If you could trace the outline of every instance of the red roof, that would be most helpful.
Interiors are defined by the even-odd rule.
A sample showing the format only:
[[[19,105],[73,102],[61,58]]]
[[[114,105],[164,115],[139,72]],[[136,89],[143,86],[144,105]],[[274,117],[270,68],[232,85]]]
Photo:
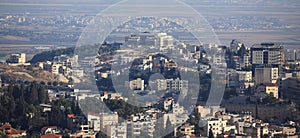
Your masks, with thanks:
[[[0,130],[4,130],[7,136],[8,135],[21,134],[27,131],[23,130],[18,130],[11,127],[11,124],[5,124],[1,126],[0,129]]]
[[[67,117],[72,119],[76,119],[76,116],[73,114],[68,114]]]
[[[104,95],[107,95],[108,93],[109,92],[105,91],[101,93]]]
[[[7,135],[8,134],[21,134],[25,132],[25,130],[19,130],[12,128],[9,130],[5,131]]]
[[[11,124],[5,124],[1,126],[0,129],[1,130],[8,129],[6,128],[11,128]]]
[[[47,135],[42,135],[41,138],[61,138],[63,136],[56,134],[45,134]]]

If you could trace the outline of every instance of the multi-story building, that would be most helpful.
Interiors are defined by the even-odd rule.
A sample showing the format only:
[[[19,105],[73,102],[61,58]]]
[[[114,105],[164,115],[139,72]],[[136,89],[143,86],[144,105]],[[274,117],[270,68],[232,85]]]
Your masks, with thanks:
[[[249,60],[251,60],[251,56],[249,54],[245,54],[243,57],[243,61],[241,65],[242,68],[246,68],[250,66],[251,65],[251,61]]]
[[[114,124],[117,124],[118,122],[118,114],[116,113],[112,114],[104,113],[98,114],[92,113],[88,113],[87,117],[89,125],[89,127],[90,127],[94,129],[94,131],[105,130],[106,126]]]
[[[92,127],[94,131],[100,131],[100,118],[99,114],[92,113],[88,113],[87,116],[88,123],[91,129]]]
[[[262,84],[258,86],[257,85],[257,90],[256,92],[260,93],[264,93],[268,95],[270,95],[276,98],[277,99],[279,98],[279,94],[277,93],[279,93],[278,89],[278,85],[277,84],[269,83],[266,83]]]
[[[153,133],[155,129],[155,120],[146,120],[142,121],[140,120],[138,121],[128,121],[127,124],[127,137],[130,137],[143,136],[143,134],[147,134],[149,136],[153,137]]]
[[[279,79],[279,69],[276,67],[258,67],[256,68],[255,69],[255,84],[269,83],[277,83],[278,77]]]
[[[290,78],[283,81],[283,98],[285,99],[289,99],[299,105],[300,103],[300,78]]]
[[[163,103],[164,109],[164,110],[168,111],[172,110],[172,107],[174,103],[174,101],[172,97],[169,97],[165,99]]]
[[[283,65],[284,61],[284,57],[283,46],[277,44],[271,43],[263,43],[259,44],[256,44],[251,47],[251,52],[252,64],[255,68],[258,65],[268,65],[275,66],[279,67]]]
[[[144,33],[137,34],[133,34],[129,36],[125,37],[125,41],[126,45],[131,46],[153,46],[157,45],[157,41],[155,35],[152,34],[148,32],[142,32]]]
[[[136,80],[132,80],[128,83],[131,83],[129,85],[132,90],[135,90],[144,91],[144,80],[140,79],[142,78],[137,78]]]
[[[224,129],[226,126],[227,121],[223,120],[220,118],[213,118],[209,120],[207,120],[207,124],[205,130],[206,128],[207,134],[207,136],[210,137],[212,137],[208,134],[210,134],[209,131],[212,131],[213,137],[218,137],[216,136],[222,134]]]
[[[157,35],[157,36],[159,44],[160,51],[168,50],[169,49],[173,49],[174,45],[174,38],[166,33],[160,33],[158,34]]]
[[[118,123],[118,114],[116,113],[112,113],[114,114],[100,114],[100,128],[102,129],[106,127],[107,125],[114,124]]]
[[[24,53],[20,53],[22,54],[11,54],[9,58],[6,62],[12,64],[25,64],[26,62],[26,54]]]
[[[163,115],[163,122],[162,120],[164,128],[166,128],[168,118],[173,126],[174,126],[182,124],[187,121],[188,117],[188,115],[185,110],[183,106],[181,106],[177,103],[173,103],[175,104],[172,104],[172,111],[168,113],[164,114]]]
[[[195,126],[188,123],[183,124],[179,129],[179,132],[182,134],[192,136],[190,135],[194,135],[195,129],[194,131]]]
[[[52,74],[57,75],[59,75],[59,69],[61,66],[61,65],[55,62],[53,64],[52,62],[51,70]]]
[[[270,120],[272,118],[276,118],[276,119],[284,121],[289,118],[294,118],[294,108],[287,105],[274,106],[266,105],[245,104],[224,104],[224,106],[228,112],[241,113],[245,113],[245,112],[249,113],[253,116],[258,119],[266,120]],[[281,110],[278,110],[279,109]]]
[[[124,123],[116,124],[112,124],[107,126],[105,131],[107,136],[113,138],[126,138],[127,136],[127,124],[123,122]]]
[[[239,82],[237,81],[239,81],[239,77],[236,70],[234,69],[228,69],[227,72],[227,86],[230,87],[238,87],[239,86]]]
[[[286,49],[284,55],[285,53],[285,61],[295,61],[297,58],[297,50],[290,49]]]
[[[201,118],[203,118],[209,116],[215,116],[215,113],[218,112],[225,112],[225,108],[221,108],[220,106],[204,106],[198,105],[196,108],[197,113],[199,114]]]
[[[168,90],[173,91],[179,91],[188,90],[188,81],[186,80],[181,80],[178,78],[176,79],[168,79],[162,80],[164,79],[159,79],[154,82],[150,82],[153,83],[157,83],[157,90],[160,91]]]
[[[239,71],[235,72],[238,74],[239,81],[242,82],[252,82],[252,71]]]

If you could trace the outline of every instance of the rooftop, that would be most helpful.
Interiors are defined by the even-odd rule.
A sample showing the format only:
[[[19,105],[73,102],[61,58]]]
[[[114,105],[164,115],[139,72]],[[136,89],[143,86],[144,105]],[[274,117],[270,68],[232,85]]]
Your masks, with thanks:
[[[276,48],[282,48],[282,45],[274,43],[262,43],[260,44],[255,44],[250,48],[263,48],[267,49]]]

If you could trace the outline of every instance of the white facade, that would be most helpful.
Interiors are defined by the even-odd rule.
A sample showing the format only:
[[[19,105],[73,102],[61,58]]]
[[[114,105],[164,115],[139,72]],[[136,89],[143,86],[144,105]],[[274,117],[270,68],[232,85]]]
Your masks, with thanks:
[[[130,81],[130,88],[134,90],[139,90],[144,91],[144,80],[140,79],[142,78],[138,78],[135,80]]]
[[[252,71],[237,71],[237,72],[239,79],[240,83],[241,81],[246,82],[251,82],[252,80]]]
[[[106,133],[108,137],[113,138],[126,138],[127,136],[127,125],[126,123],[122,123],[120,124],[112,124],[107,126],[106,129]]]
[[[87,118],[89,126],[93,128],[94,131],[100,131],[100,115],[89,113],[88,112]]]
[[[275,44],[271,43],[264,43],[260,44],[256,44],[251,47],[252,59],[252,64],[257,64],[255,65],[260,64],[277,65],[282,65],[283,63],[284,56],[283,47],[280,45]]]
[[[159,33],[157,36],[158,38],[160,50],[162,51],[170,49],[173,49],[174,45],[174,38],[172,36],[168,35],[165,33]]]
[[[206,130],[207,130],[207,134],[209,137],[209,133],[210,129],[211,129],[214,136],[215,138],[218,134],[222,134],[225,127],[226,127],[226,122],[228,121],[224,121],[220,118],[216,119],[212,119],[207,121],[207,125]]]

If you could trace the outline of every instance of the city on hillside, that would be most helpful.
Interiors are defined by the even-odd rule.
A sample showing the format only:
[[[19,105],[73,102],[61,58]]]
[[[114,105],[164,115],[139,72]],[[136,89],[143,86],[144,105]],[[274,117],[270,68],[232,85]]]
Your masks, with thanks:
[[[99,53],[94,63],[95,80],[98,90],[75,88],[76,83],[85,83],[88,70],[84,68],[71,68],[79,64],[78,55],[74,55],[70,49],[57,50],[44,52],[28,61],[25,53],[12,53],[5,63],[1,63],[1,104],[0,108],[3,113],[0,118],[2,125],[0,129],[3,135],[17,137],[35,136],[72,137],[137,137],[141,136],[156,137],[165,133],[167,137],[297,137],[299,133],[300,109],[300,101],[296,96],[300,91],[300,56],[297,50],[286,49],[283,45],[272,43],[266,43],[254,44],[248,48],[241,42],[233,39],[228,46],[205,44],[196,45],[177,41],[171,36],[166,33],[151,34],[147,32],[131,35],[124,38],[124,43],[105,43],[99,46]],[[207,105],[211,90],[214,72],[225,77],[218,81],[226,87],[219,105]],[[191,82],[184,76],[184,72],[196,72],[201,79],[198,84]],[[121,76],[129,70],[129,80],[121,83],[113,84],[113,78]],[[144,52],[135,50],[140,46],[150,46]],[[80,64],[90,64],[90,57],[85,57]],[[106,112],[100,109],[104,102],[111,112]],[[194,106],[186,106],[187,100],[195,100]],[[211,54],[210,49],[216,49],[219,53]],[[113,69],[115,65],[122,66],[122,68]],[[199,90],[191,87],[195,85],[199,85]],[[138,102],[140,106],[135,106],[132,102]],[[190,66],[181,63],[194,63]],[[151,77],[158,73],[162,76]],[[216,70],[217,67],[221,69],[225,66],[224,70]],[[121,91],[118,87],[124,86]],[[93,107],[95,103],[98,107]]]
[[[36,0],[29,1],[19,0],[1,0],[0,5],[0,137],[15,138],[296,138],[300,137],[300,44],[299,33],[300,5],[299,0],[260,0],[244,1],[238,0],[198,1],[186,0],[150,1],[128,0],[92,0],[84,1],[76,0],[44,1]],[[131,16],[123,15],[132,12]]]

